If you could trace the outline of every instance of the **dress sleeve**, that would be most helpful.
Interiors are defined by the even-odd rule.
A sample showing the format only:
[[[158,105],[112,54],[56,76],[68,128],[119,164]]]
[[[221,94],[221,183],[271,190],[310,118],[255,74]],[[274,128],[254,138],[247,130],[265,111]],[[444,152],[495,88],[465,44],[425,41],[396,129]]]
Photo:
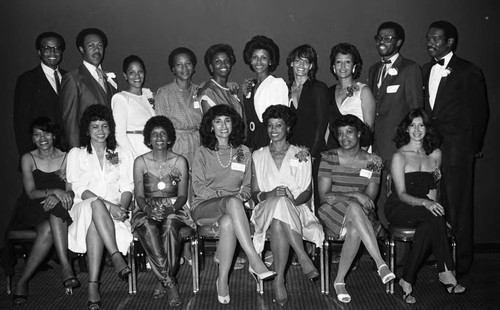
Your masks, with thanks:
[[[86,149],[73,148],[69,153],[67,157],[66,174],[67,182],[72,185],[72,189],[75,194],[75,198],[81,200],[82,193],[89,188],[90,180],[86,155]]]
[[[319,169],[318,173],[318,177],[330,178],[332,174],[333,159],[331,154],[327,152],[323,152],[322,154],[321,152],[321,160]]]
[[[288,95],[288,88],[285,82],[282,78],[276,78],[273,83],[273,87],[274,91],[270,93],[272,94],[271,95],[269,99],[271,104],[274,105],[278,104],[288,106],[290,105]]]
[[[128,115],[128,100],[123,94],[119,93],[113,96],[112,99],[111,104],[113,115],[116,125],[115,134],[116,132],[116,140],[120,146],[129,150],[134,153],[135,153],[135,149],[133,148],[132,144],[128,138],[126,131],[127,131]],[[137,154],[132,154],[136,156]]]
[[[156,115],[160,115],[167,116],[168,111],[167,110],[167,105],[168,101],[167,99],[168,95],[166,90],[165,87],[160,87],[162,88],[159,88],[155,96],[154,95],[155,105],[155,111]]]
[[[206,164],[205,149],[202,145],[196,152],[193,160],[192,175],[192,184],[195,195],[202,198],[209,199],[213,198],[218,197],[217,191],[212,189],[208,187],[208,183],[206,179],[205,172]]]
[[[121,161],[119,166],[120,172],[118,183],[119,189],[121,193],[128,192],[133,193],[134,188],[133,177],[133,156],[131,152],[124,148],[120,148],[119,155],[121,157]]]

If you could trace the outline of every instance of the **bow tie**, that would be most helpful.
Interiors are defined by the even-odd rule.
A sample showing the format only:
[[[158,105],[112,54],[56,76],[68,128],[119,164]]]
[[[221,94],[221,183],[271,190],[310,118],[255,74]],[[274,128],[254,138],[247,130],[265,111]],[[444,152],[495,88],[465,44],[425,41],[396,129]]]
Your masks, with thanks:
[[[381,59],[383,60],[380,61],[384,64],[390,64],[391,62],[391,60],[390,59],[386,60]]]
[[[444,62],[445,62],[444,58],[441,59],[437,61],[437,60],[433,58],[431,62],[432,66],[436,65],[434,64],[439,64],[440,66],[444,66]]]

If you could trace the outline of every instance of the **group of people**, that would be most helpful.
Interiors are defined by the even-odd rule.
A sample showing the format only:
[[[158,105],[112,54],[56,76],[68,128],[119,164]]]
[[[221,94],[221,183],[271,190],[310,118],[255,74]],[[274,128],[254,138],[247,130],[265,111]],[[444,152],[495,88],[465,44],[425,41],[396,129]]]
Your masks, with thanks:
[[[242,57],[255,76],[238,84],[228,79],[236,59],[231,45],[217,44],[208,48],[203,61],[212,78],[198,86],[192,79],[198,61],[194,52],[185,47],[174,48],[167,60],[174,79],[155,93],[144,87],[147,67],[141,58],[132,54],[123,60],[123,75],[128,87],[119,93],[113,75],[101,69],[108,37],[99,29],[83,29],[75,39],[84,64],[68,73],[58,67],[66,44],[58,33],[42,33],[35,42],[41,65],[21,76],[16,85],[14,122],[25,190],[9,228],[36,227],[37,238],[15,290],[14,304],[26,302],[29,279],[54,243],[61,264],[63,285],[67,290],[81,286],[71,269],[66,252],[87,253],[89,265],[88,309],[100,309],[99,270],[105,247],[120,279],[126,279],[131,271],[124,259],[134,231],[143,245],[157,282],[153,298],[166,298],[172,308],[182,303],[176,277],[182,259],[189,261],[189,253],[183,254],[181,231],[192,231],[211,224],[219,235],[214,261],[218,264],[218,276],[215,282],[219,303],[230,303],[229,277],[237,241],[248,259],[249,271],[257,281],[273,278],[274,301],[282,306],[289,301],[284,276],[291,246],[306,278],[313,280],[320,275],[304,247],[303,239],[321,248],[326,233],[344,241],[334,286],[339,302],[351,302],[345,279],[362,241],[374,261],[383,284],[396,278],[384,262],[376,241],[380,224],[415,227],[415,245],[407,255],[400,283],[406,303],[417,302],[412,292],[418,270],[430,251],[436,256],[439,279],[450,295],[466,292],[456,279],[469,271],[472,261],[472,180],[474,154],[480,152],[489,112],[484,80],[478,67],[454,55],[459,35],[450,22],[440,21],[430,24],[427,35],[427,50],[433,61],[422,67],[398,54],[405,40],[403,27],[393,22],[381,23],[374,38],[381,61],[370,67],[368,85],[358,81],[363,61],[355,45],[340,42],[331,49],[330,69],[339,83],[329,88],[315,77],[318,67],[316,50],[307,44],[296,47],[287,57],[288,83],[272,74],[280,63],[279,47],[266,36],[254,36],[246,45]],[[446,219],[450,222],[458,240],[458,261],[455,267],[447,240]],[[268,238],[273,258],[271,271],[259,256]],[[249,205],[252,213],[249,221],[247,214]],[[389,174],[391,189],[385,182]],[[252,237],[250,223],[256,228]]]

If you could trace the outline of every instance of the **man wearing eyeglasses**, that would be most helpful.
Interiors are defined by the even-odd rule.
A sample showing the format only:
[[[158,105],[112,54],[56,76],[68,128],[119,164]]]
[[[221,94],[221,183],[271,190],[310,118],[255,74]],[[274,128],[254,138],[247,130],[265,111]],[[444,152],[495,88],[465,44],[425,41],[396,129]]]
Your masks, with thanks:
[[[457,242],[457,261],[456,271],[458,277],[465,275],[471,268],[473,257],[473,183],[475,158],[480,156],[489,116],[489,107],[487,98],[486,85],[481,69],[475,65],[459,57],[455,53],[458,41],[458,32],[454,25],[446,21],[436,21],[429,26],[426,38],[427,48],[431,61],[423,66],[425,94],[425,108],[431,115],[443,139],[441,147],[443,184],[441,192],[443,203],[446,209],[446,217],[452,226]]]
[[[33,149],[32,137],[29,129],[32,122],[35,118],[42,116],[48,117],[54,122],[59,123],[58,117],[58,103],[60,83],[62,76],[67,72],[59,68],[65,46],[65,42],[62,36],[54,32],[44,32],[37,37],[35,44],[36,50],[41,62],[34,68],[24,73],[18,77],[16,84],[14,96],[14,129],[17,147],[20,156]]]
[[[381,58],[382,59],[370,67],[368,85],[373,91],[376,102],[376,108],[374,130],[374,152],[384,159],[383,181],[385,180],[390,169],[392,156],[397,149],[393,140],[398,125],[403,118],[411,109],[423,107],[423,89],[421,68],[418,64],[411,60],[404,58],[399,52],[405,40],[405,34],[402,26],[394,22],[389,21],[381,24],[374,38],[376,47]],[[377,203],[379,220],[387,228],[387,222],[383,208],[386,200],[386,182],[382,182],[380,192]]]
[[[76,45],[83,58],[83,64],[66,74],[62,80],[61,93],[59,103],[61,111],[64,134],[68,148],[79,147],[79,125],[80,119],[83,113],[88,106],[96,104],[101,104],[111,108],[111,98],[116,92],[117,84],[111,79],[116,76],[112,73],[105,73],[101,66],[107,45],[107,37],[101,30],[94,28],[88,28],[82,30],[77,36],[76,41]]]

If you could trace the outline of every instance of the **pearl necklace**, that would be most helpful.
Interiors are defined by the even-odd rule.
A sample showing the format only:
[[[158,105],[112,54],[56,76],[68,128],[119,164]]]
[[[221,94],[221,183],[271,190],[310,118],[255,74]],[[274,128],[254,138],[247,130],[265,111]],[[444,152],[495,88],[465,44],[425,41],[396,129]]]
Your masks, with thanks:
[[[220,167],[226,168],[230,166],[232,162],[232,155],[233,157],[232,152],[232,147],[230,147],[230,152],[229,161],[227,165],[222,164],[219,154],[218,150],[217,149],[216,154],[219,164],[222,166]]]

